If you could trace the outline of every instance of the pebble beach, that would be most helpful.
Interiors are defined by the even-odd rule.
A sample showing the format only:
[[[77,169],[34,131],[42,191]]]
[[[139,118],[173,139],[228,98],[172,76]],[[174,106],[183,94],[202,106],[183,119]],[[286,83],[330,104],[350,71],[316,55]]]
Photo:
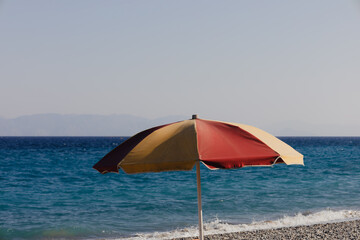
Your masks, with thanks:
[[[307,239],[325,239],[330,240],[334,239],[349,240],[360,240],[360,220],[355,220],[351,221],[332,223],[318,224],[306,226],[287,227],[283,228],[263,230],[259,230],[243,232],[238,232],[222,234],[208,235],[204,236],[206,240],[228,240],[232,239],[243,240],[284,240]],[[191,240],[195,238],[176,238],[175,240]]]

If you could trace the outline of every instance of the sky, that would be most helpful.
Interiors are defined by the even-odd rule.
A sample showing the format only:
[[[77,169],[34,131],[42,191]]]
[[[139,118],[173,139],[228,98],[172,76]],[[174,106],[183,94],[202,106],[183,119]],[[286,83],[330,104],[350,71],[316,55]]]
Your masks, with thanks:
[[[177,115],[190,116],[195,112],[202,118],[223,120],[262,126],[287,122],[298,124],[357,126],[360,134],[360,0],[306,0],[302,1],[272,0],[215,1],[211,0],[152,1],[144,0],[112,1],[74,0],[0,0],[0,116],[5,118],[44,113],[75,114],[128,114],[149,118]]]

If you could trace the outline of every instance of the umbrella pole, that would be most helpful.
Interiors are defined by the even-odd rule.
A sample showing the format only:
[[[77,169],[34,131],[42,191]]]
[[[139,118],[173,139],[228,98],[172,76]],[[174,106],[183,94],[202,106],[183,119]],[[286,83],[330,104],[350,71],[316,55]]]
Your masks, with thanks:
[[[200,172],[200,161],[197,161],[196,165],[197,181],[197,189],[198,203],[198,207],[199,225],[199,240],[204,240],[203,229],[203,223],[202,208],[201,193],[201,189]]]

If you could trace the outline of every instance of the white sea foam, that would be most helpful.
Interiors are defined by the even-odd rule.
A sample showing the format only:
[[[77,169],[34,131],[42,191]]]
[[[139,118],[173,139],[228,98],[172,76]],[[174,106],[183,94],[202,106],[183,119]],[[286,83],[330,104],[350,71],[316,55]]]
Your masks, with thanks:
[[[329,209],[313,213],[299,213],[294,216],[285,216],[282,218],[275,220],[254,222],[246,224],[230,224],[217,220],[210,222],[204,224],[204,230],[206,235],[211,234],[219,234],[224,233],[248,231],[288,227],[317,224],[321,223],[338,222],[360,219],[360,211],[352,210],[339,210],[337,211]],[[158,232],[142,234],[137,234],[136,236],[128,238],[118,238],[118,240],[138,240],[167,239],[185,237],[191,237],[199,235],[197,226],[175,230],[167,232]]]

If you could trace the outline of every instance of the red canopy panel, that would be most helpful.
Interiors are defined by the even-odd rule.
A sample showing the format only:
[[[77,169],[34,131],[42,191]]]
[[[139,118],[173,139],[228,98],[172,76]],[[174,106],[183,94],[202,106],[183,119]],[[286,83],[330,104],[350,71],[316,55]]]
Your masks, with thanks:
[[[243,130],[237,126],[221,122],[198,119],[196,121],[196,128],[198,144],[199,159],[210,168],[240,168],[245,166],[270,165],[274,163],[279,156],[280,155],[256,137],[246,131]]]

